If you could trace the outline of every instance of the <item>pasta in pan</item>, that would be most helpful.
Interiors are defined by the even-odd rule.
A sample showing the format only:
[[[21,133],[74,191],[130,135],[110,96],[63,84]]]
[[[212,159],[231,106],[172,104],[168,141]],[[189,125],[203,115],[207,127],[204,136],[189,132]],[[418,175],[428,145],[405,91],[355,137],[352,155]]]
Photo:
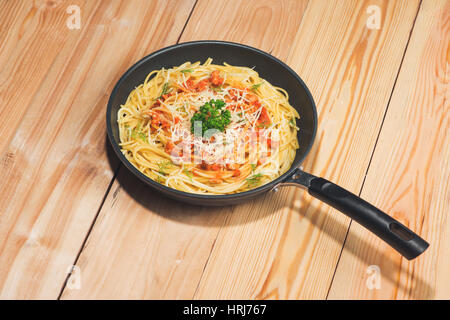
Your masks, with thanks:
[[[297,136],[298,128],[295,121],[299,116],[296,110],[289,104],[287,92],[281,88],[276,87],[260,77],[252,68],[233,66],[228,64],[220,65],[212,64],[212,59],[208,59],[204,64],[187,62],[177,67],[152,71],[141,85],[135,88],[118,111],[118,120],[121,150],[127,159],[139,170],[150,178],[169,187],[190,193],[209,194],[231,194],[255,188],[276,178],[288,170],[293,162],[298,145]]]

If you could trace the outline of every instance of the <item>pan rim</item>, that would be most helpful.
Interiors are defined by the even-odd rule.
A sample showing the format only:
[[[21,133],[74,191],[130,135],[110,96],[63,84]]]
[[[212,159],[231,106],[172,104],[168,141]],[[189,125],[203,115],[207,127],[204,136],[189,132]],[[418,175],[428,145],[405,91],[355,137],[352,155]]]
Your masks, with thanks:
[[[305,83],[295,71],[282,61],[270,54],[259,49],[246,45],[234,42],[215,40],[198,40],[186,42],[176,44],[162,48],[147,55],[136,62],[120,77],[110,94],[107,105],[106,116],[107,135],[115,153],[123,164],[137,177],[146,184],[166,194],[174,193],[179,196],[200,199],[213,199],[217,200],[236,199],[250,197],[266,191],[281,183],[293,174],[309,153],[314,143],[316,135],[318,122],[316,105],[309,89]],[[237,193],[220,195],[202,194],[191,193],[168,187],[157,182],[148,177],[136,168],[123,154],[118,143],[115,139],[113,135],[111,120],[112,107],[113,101],[121,84],[138,68],[149,60],[156,56],[175,49],[200,44],[214,44],[237,47],[251,51],[264,56],[272,60],[291,74],[304,89],[312,104],[313,118],[314,122],[312,136],[306,147],[305,151],[297,161],[295,161],[287,171],[275,179],[257,188]]]

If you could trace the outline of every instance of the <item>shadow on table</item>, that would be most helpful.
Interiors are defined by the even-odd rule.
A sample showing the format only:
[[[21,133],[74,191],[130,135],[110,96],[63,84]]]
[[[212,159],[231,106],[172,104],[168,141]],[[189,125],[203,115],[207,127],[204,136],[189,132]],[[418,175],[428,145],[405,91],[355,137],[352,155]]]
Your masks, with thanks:
[[[234,206],[222,207],[210,207],[187,204],[171,199],[147,186],[122,165],[118,166],[117,179],[122,190],[126,192],[131,198],[145,208],[151,209],[152,212],[165,218],[182,223],[207,227],[211,228],[247,224],[264,218],[270,215],[282,213],[290,205],[285,201],[286,193],[281,191],[279,195],[271,192],[262,195],[258,198],[245,203]],[[400,255],[392,257],[379,249],[362,237],[351,230],[348,225],[337,220],[333,214],[329,214],[325,205],[313,210],[308,210],[309,203],[302,201],[299,207],[290,206],[290,210],[307,219],[316,227],[340,244],[344,241],[342,236],[348,233],[347,237],[361,245],[355,246],[345,245],[343,250],[350,253],[366,265],[371,265],[381,261],[383,265],[391,265],[395,268],[380,268],[381,275],[403,290],[408,290],[412,298],[423,299],[429,299],[434,297],[434,288],[420,278],[414,276],[410,282],[414,282],[413,286],[405,286],[397,282],[400,276],[405,277],[410,273],[408,265],[404,259],[400,259]],[[112,169],[117,168],[119,161],[108,140],[106,146],[109,161]],[[318,218],[327,214],[326,220]],[[415,293],[420,291],[420,297]],[[304,191],[299,190],[298,195]],[[272,209],[267,211],[268,206]],[[365,277],[362,281],[366,281]]]

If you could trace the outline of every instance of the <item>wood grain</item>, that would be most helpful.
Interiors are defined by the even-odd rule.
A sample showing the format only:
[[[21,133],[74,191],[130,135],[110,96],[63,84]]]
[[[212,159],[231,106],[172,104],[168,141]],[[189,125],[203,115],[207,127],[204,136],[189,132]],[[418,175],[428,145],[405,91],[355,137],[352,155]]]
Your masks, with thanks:
[[[450,113],[449,97],[450,64],[450,1],[423,1],[414,28],[404,61],[382,129],[361,195],[392,214],[396,218],[430,242],[430,248],[421,256],[412,262],[402,258],[389,247],[356,224],[352,223],[330,292],[330,299],[448,299],[450,279],[450,221],[448,215],[450,211],[450,172],[448,160],[450,159],[450,139],[449,135]],[[381,273],[379,289],[365,285],[368,278],[367,268],[372,265],[379,266]]]
[[[121,74],[135,61],[148,53],[177,41],[195,1],[158,1],[146,2],[129,0],[97,2],[27,2],[20,7],[13,1],[6,4],[13,6],[1,14],[14,15],[13,21],[2,22],[2,36],[6,41],[2,43],[0,59],[2,63],[1,83],[2,143],[7,143],[1,158],[0,185],[0,206],[1,210],[0,231],[0,290],[2,298],[57,298],[73,263],[96,215],[117,164],[109,163],[105,143],[105,127],[104,112],[109,93]],[[67,18],[66,6],[78,3],[82,16],[81,29],[68,31],[65,22]],[[4,129],[4,121],[11,123],[11,128]],[[2,113],[12,113],[5,120]],[[8,141],[10,133],[14,133],[12,140]]]
[[[449,0],[334,0],[197,0],[122,0],[98,1],[76,0],[0,1],[0,196],[0,299],[55,299],[100,298],[206,299],[215,298],[273,299],[374,298],[386,299],[449,298],[450,227],[447,215],[450,201],[449,138]],[[385,244],[338,212],[311,198],[301,190],[289,186],[242,205],[224,208],[193,207],[167,199],[149,189],[119,165],[106,144],[104,113],[108,96],[121,74],[134,62],[154,50],[174,43],[200,39],[215,39],[239,42],[260,48],[287,62],[304,79],[315,98],[319,114],[319,128],[316,142],[304,165],[305,170],[337,182],[393,215],[432,243],[428,251],[414,262],[407,262]],[[381,289],[372,291],[366,287],[368,265],[381,267]],[[78,5],[81,10],[81,29],[70,30],[66,25],[68,5]],[[366,24],[370,4],[381,8],[381,29],[368,29]],[[64,284],[74,261],[78,267]],[[71,285],[79,279],[80,288]]]
[[[331,6],[329,1],[311,1],[307,7],[288,62],[308,84],[316,100],[319,114],[319,125],[317,141],[305,164],[305,170],[330,179],[357,193],[361,187],[370,158],[402,57],[418,8],[418,2],[363,1],[336,1]],[[195,297],[200,299],[217,297],[222,298],[293,299],[324,299],[327,295],[349,223],[348,218],[316,200],[312,200],[304,191],[289,186],[279,197],[269,195],[264,202],[247,204],[237,209],[227,222],[228,226],[221,229],[203,275]],[[367,7],[374,4],[381,8],[383,20],[380,30],[366,28]],[[236,224],[234,219],[246,222]],[[270,218],[260,218],[271,214]]]
[[[223,226],[233,208],[201,208],[180,204],[156,194],[140,183],[125,170],[120,170],[117,180],[108,196],[77,264],[81,270],[83,284],[80,290],[64,290],[62,299],[91,298],[131,298],[162,299],[167,298],[188,299],[193,297],[217,235],[219,228]],[[272,50],[274,55],[282,58],[287,56],[292,45],[292,41],[299,26],[306,3],[301,1],[254,1],[198,1],[193,13],[180,41],[196,39],[225,39],[253,45],[267,51]],[[239,207],[238,212],[244,213],[245,208]]]
[[[78,40],[80,32],[74,32],[66,27],[66,20],[68,16],[65,11],[67,6],[60,3],[39,1],[35,2],[23,0],[24,1],[1,1],[0,6],[0,135],[0,153],[3,154],[5,148],[10,142],[17,128],[28,108],[47,76],[57,76],[57,71],[50,72],[51,69],[56,70],[62,66],[56,61],[58,54],[67,55],[69,50],[73,48]],[[71,4],[81,6],[87,14],[82,18],[88,20],[97,6],[94,2],[72,1]],[[48,32],[53,29],[58,32]]]
[[[306,0],[285,0],[281,1],[271,0],[262,2],[254,0],[250,1],[234,0],[218,1],[214,0],[201,0],[197,5],[180,41],[187,41],[207,39],[231,41],[242,43],[262,49],[285,61],[290,51],[301,20],[308,3]]]

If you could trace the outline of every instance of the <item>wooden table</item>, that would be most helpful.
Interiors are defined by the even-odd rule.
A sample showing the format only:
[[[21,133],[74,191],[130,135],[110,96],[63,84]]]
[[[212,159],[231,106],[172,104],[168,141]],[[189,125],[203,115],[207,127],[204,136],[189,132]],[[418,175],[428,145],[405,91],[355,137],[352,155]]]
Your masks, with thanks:
[[[365,1],[291,0],[231,0],[113,1],[69,0],[4,1],[0,1],[0,297],[6,299],[76,299],[81,298],[192,299],[450,299],[450,152],[449,61],[450,0]],[[108,97],[119,76],[136,61],[155,50],[176,43],[202,39],[218,39],[244,43],[266,51],[286,62],[306,81],[316,101],[319,115],[318,138],[304,165],[305,170],[337,182],[387,212],[432,243],[429,249],[416,260],[409,261],[345,216],[309,196],[302,190],[291,186],[244,205],[221,208],[194,207],[169,200],[153,192],[124,169],[112,153],[106,138],[105,113]]]

